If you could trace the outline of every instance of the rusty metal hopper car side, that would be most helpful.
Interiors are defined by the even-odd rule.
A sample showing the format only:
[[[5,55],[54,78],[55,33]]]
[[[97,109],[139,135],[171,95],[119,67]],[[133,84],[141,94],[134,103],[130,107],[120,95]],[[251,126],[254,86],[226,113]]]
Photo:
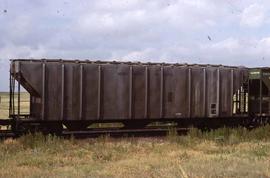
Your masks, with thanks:
[[[193,126],[198,127],[216,127],[226,125],[235,125],[247,123],[257,116],[269,116],[269,107],[267,97],[270,86],[265,85],[267,91],[263,90],[263,79],[256,80],[256,75],[253,75],[253,80],[249,79],[252,74],[258,74],[258,72],[244,67],[235,67],[216,65],[198,65],[176,64],[149,63],[110,62],[92,61],[48,60],[12,60],[10,72],[11,84],[10,91],[11,95],[10,110],[10,117],[14,120],[13,129],[19,129],[25,122],[56,130],[61,130],[63,124],[70,130],[82,130],[94,123],[105,123],[122,122],[126,128],[141,128],[153,122],[162,122],[171,121],[177,123],[179,127]],[[30,113],[27,117],[20,115],[20,105],[14,104],[15,80],[30,93]],[[249,89],[251,85],[253,96],[249,97]],[[266,97],[262,96],[263,92]],[[18,107],[15,111],[14,107]]]

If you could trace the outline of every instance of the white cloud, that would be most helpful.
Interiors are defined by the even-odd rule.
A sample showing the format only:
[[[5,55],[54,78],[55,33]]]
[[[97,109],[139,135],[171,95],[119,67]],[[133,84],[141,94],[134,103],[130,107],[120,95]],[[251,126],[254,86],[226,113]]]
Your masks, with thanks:
[[[262,5],[257,4],[253,4],[245,8],[241,16],[241,25],[252,27],[257,27],[261,26],[264,22],[265,19],[264,8]]]
[[[117,11],[122,10],[129,10],[140,5],[142,5],[143,1],[141,0],[127,0],[123,1],[123,0],[118,1],[104,0],[99,0],[101,1],[97,1],[96,6],[96,8],[102,10],[107,10],[105,11],[109,10],[109,11],[113,10]]]
[[[218,1],[206,0],[147,0],[128,0],[122,1],[100,0],[80,0],[76,1],[68,0],[61,0],[56,2],[52,0],[43,0],[35,2],[23,0],[18,3],[10,1],[3,6],[0,0],[0,59],[21,58],[68,58],[106,60],[124,60],[162,62],[195,63],[210,63],[231,65],[264,66],[270,65],[270,36],[267,24],[269,15],[270,3],[266,0],[259,4],[255,4],[250,0],[245,1],[223,0]],[[7,72],[9,67],[0,68],[1,80],[8,77]],[[1,81],[0,90],[6,89],[8,85]],[[7,13],[1,13],[1,7],[7,9]],[[256,27],[251,30],[246,27]],[[3,62],[8,66],[8,61]]]
[[[47,55],[47,51],[45,50],[43,46],[40,46],[36,48],[32,48],[28,46],[16,46],[12,44],[7,44],[6,46],[0,49],[0,56],[5,56],[5,59],[23,58],[43,58],[44,55]]]

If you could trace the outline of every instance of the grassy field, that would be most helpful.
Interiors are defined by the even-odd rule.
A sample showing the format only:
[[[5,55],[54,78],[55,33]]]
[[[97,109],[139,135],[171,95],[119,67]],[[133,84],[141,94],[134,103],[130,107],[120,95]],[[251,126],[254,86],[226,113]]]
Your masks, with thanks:
[[[5,92],[0,92],[0,118],[8,118],[9,112],[9,93]],[[28,114],[29,112],[29,94],[26,92],[22,92],[21,95],[21,103],[20,101],[21,111],[19,111],[23,114]],[[16,110],[15,109],[15,113],[17,113],[17,109],[18,101],[17,94],[15,94],[14,102]]]
[[[98,177],[105,178],[118,177],[122,178],[131,177],[166,177],[170,178],[177,177],[262,177],[270,177],[270,126],[266,126],[250,131],[243,128],[233,129],[225,128],[209,132],[203,133],[196,129],[192,129],[186,136],[176,136],[174,130],[170,130],[167,137],[159,138],[111,138],[106,136],[94,139],[86,139],[82,140],[70,139],[63,139],[52,136],[44,136],[40,134],[23,136],[17,139],[8,139],[0,141],[0,177]],[[4,101],[8,99],[7,95],[1,95]],[[6,107],[4,104],[0,107]]]
[[[167,178],[177,177],[270,177],[270,125],[262,128],[251,131],[251,132],[241,128],[233,130],[229,129],[222,129],[206,133],[202,133],[194,128],[187,136],[175,136],[172,131],[167,137],[161,138],[123,138],[119,139],[107,137],[102,137],[95,139],[76,140],[74,139],[63,139],[52,136],[45,137],[40,134],[34,135],[27,135],[17,139],[11,139],[3,140],[0,145],[0,177],[105,177],[139,177],[169,177]]]

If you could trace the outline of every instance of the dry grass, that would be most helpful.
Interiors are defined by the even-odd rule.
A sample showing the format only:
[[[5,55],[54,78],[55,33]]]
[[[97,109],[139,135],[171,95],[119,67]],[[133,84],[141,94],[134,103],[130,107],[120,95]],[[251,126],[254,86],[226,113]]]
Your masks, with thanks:
[[[204,133],[199,136],[195,136],[191,134],[184,136],[178,136],[170,135],[165,138],[127,138],[115,139],[107,137],[102,137],[95,139],[78,140],[72,139],[62,139],[52,136],[45,137],[40,134],[34,135],[27,135],[15,140],[12,139],[4,140],[0,146],[0,177],[126,177],[213,177],[270,177],[270,140],[267,134],[262,139],[252,138],[249,141],[232,133],[228,138],[221,141],[208,136]],[[268,125],[265,129],[261,129],[251,132],[265,132],[266,128],[270,133],[270,128]],[[214,131],[213,135],[220,135],[221,131]],[[252,134],[248,130],[246,134]]]
[[[225,128],[214,131],[203,133],[196,129],[192,129],[188,135],[184,136],[176,136],[172,129],[166,138],[127,138],[115,139],[107,137],[102,137],[95,139],[78,140],[72,139],[63,139],[52,136],[45,137],[41,134],[33,135],[27,135],[17,139],[9,139],[0,141],[0,177],[103,177],[124,177],[169,177],[167,178],[179,177],[270,177],[270,125],[251,131],[242,128],[234,129],[229,129]],[[2,101],[7,99],[2,97]]]
[[[8,118],[9,114],[9,93],[5,92],[0,92],[0,110],[0,119],[4,119]],[[20,101],[21,111],[20,109],[21,114],[28,114],[29,112],[29,93],[25,92],[22,92],[21,95],[21,103]],[[14,102],[15,106],[16,109],[17,109],[18,101],[17,94],[15,94]],[[15,113],[17,113],[17,110],[16,111],[15,109]]]

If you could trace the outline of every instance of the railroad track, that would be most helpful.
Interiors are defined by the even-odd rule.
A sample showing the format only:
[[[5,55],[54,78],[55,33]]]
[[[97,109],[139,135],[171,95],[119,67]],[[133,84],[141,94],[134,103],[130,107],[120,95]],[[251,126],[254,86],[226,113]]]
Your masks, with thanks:
[[[155,128],[135,129],[120,129],[112,128],[114,129],[107,128],[105,129],[89,129],[81,131],[69,131],[64,129],[62,133],[62,134],[57,135],[64,138],[68,138],[72,137],[77,138],[95,138],[100,136],[104,136],[104,135],[112,137],[149,137],[166,136],[170,130],[169,128]],[[17,135],[15,134],[10,130],[0,130],[0,139],[13,138],[19,137],[20,136],[24,134]],[[189,129],[183,128],[175,128],[174,127],[173,132],[177,132],[177,134],[186,134],[188,130]]]
[[[169,128],[147,128],[143,129],[109,129],[111,130],[105,129],[94,129],[82,131],[73,131],[75,132],[68,131],[64,131],[62,134],[62,136],[66,137],[67,136],[73,136],[76,138],[81,138],[98,137],[102,135],[107,135],[113,137],[141,137],[162,136],[166,136],[170,130]],[[177,132],[177,134],[186,134],[188,130],[189,129],[181,128],[176,128],[172,131]]]
[[[0,139],[13,138],[17,136],[10,130],[0,130]]]

